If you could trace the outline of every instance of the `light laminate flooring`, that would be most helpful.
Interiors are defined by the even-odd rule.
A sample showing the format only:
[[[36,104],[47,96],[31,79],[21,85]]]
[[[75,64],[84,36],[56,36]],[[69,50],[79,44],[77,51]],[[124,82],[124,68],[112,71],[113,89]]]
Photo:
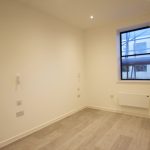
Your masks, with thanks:
[[[2,150],[150,150],[150,119],[144,118],[115,113],[97,110],[91,109],[85,109],[77,113],[58,122],[51,125],[25,138],[11,144],[1,149]]]

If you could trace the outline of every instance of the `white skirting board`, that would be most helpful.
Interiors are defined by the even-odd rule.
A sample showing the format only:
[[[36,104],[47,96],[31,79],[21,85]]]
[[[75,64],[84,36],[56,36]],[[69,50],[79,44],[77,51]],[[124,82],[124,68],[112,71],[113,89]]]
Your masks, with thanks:
[[[72,110],[71,112],[64,114],[54,119],[40,125],[25,132],[21,133],[20,134],[10,138],[6,140],[0,142],[0,148],[1,148],[10,144],[29,135],[42,129],[50,125],[63,119],[69,116],[75,114],[73,113],[77,113],[77,112],[82,110],[86,108],[87,107],[83,107],[75,110]]]
[[[104,111],[117,113],[122,114],[129,115],[133,116],[146,118],[150,118],[150,114],[144,114],[129,112],[120,110],[108,107],[92,106],[87,106],[87,108],[100,110]]]

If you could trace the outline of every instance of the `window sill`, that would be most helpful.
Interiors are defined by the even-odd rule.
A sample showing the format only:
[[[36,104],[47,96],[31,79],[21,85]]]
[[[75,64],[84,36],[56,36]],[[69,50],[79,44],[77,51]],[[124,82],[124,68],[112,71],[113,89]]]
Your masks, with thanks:
[[[132,83],[135,84],[133,83],[138,84],[150,84],[150,80],[118,80],[117,83],[118,84],[126,83],[124,84],[128,83]]]

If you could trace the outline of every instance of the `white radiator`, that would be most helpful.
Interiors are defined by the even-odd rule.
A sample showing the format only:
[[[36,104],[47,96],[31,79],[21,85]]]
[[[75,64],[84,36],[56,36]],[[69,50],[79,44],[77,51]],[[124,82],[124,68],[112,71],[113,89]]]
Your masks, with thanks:
[[[126,106],[135,107],[148,109],[149,108],[149,104],[150,96],[148,95],[133,94],[123,93],[119,93],[118,95],[118,99],[119,105],[124,106]]]

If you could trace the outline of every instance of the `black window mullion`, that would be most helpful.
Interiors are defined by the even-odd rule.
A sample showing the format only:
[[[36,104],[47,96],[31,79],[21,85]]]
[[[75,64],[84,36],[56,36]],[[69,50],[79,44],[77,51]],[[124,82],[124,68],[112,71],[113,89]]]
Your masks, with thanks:
[[[130,55],[120,56],[122,57],[126,57],[137,56],[150,55],[150,53],[144,53],[142,54],[136,54]]]

